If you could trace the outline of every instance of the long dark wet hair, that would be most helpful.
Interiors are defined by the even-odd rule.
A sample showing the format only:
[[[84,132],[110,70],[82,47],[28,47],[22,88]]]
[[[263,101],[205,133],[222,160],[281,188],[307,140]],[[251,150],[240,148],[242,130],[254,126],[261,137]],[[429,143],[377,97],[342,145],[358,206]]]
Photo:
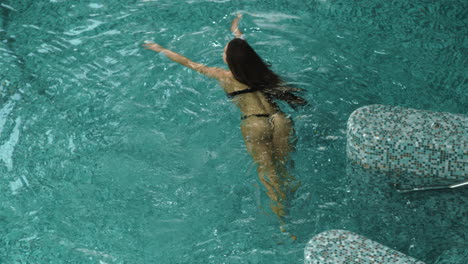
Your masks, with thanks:
[[[302,106],[307,104],[307,101],[303,98],[295,94],[296,93],[304,90],[302,89],[285,86],[281,78],[276,74],[270,70],[270,66],[266,64],[247,42],[240,38],[235,38],[228,43],[226,51],[226,60],[229,68],[236,80],[248,86],[249,88],[260,91],[266,95],[271,100],[273,99],[282,100],[286,102],[292,107]]]

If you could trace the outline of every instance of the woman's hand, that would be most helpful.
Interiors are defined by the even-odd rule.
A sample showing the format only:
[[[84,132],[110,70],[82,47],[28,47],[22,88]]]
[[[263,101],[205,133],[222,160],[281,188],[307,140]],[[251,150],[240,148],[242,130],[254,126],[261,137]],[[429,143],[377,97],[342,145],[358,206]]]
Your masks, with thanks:
[[[242,14],[239,13],[236,18],[233,19],[231,23],[231,29],[230,27],[231,32],[236,36],[234,37],[240,38],[242,36],[242,32],[240,31],[238,27],[240,19],[242,18]]]
[[[146,48],[147,49],[152,50],[156,52],[160,52],[164,50],[164,49],[161,45],[154,43],[147,43],[142,46]]]

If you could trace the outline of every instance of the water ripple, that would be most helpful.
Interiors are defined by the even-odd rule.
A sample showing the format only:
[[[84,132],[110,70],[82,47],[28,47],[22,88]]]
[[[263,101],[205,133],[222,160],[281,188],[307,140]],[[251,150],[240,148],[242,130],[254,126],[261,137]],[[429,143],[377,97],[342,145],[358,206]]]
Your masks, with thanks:
[[[15,127],[14,127],[12,132],[10,135],[9,140],[2,145],[0,147],[0,159],[4,162],[6,167],[10,172],[13,168],[13,160],[12,158],[15,147],[17,144],[19,140],[20,132],[21,121],[21,117],[17,117],[15,121]]]
[[[87,25],[82,26],[78,26],[73,28],[69,30],[64,32],[63,34],[70,36],[76,36],[81,34],[85,32],[91,31],[95,29],[99,26],[105,23],[105,22],[93,19],[89,19],[85,21],[87,21]]]

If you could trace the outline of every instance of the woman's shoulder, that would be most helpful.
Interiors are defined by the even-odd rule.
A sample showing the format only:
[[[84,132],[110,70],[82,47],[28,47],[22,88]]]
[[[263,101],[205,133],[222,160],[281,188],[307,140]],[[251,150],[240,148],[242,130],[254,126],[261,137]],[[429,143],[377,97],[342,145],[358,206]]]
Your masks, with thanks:
[[[231,72],[232,71],[222,69],[219,73],[220,78],[219,76],[218,80],[224,85],[225,83],[225,85],[232,86],[238,80],[236,80]]]
[[[231,93],[236,91],[243,90],[248,88],[248,86],[242,83],[235,79],[233,75],[230,71],[226,70],[223,74],[223,77],[219,79],[219,81],[226,93]]]

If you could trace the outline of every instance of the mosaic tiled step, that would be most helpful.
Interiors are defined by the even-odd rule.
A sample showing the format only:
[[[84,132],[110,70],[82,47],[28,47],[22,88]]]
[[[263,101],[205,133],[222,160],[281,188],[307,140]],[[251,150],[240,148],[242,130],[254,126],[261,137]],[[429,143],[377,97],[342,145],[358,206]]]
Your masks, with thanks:
[[[305,264],[390,264],[424,264],[424,263],[397,251],[396,251],[364,237],[348,231],[342,230],[331,230],[319,234],[311,239],[308,243],[305,249]]]
[[[468,180],[468,116],[446,113],[434,112],[382,105],[370,105],[358,109],[353,112],[348,120],[347,143],[347,156],[352,163],[361,165],[365,168],[374,169],[398,174],[409,174],[415,179],[419,179],[418,184],[434,184],[436,180],[452,183]]]

